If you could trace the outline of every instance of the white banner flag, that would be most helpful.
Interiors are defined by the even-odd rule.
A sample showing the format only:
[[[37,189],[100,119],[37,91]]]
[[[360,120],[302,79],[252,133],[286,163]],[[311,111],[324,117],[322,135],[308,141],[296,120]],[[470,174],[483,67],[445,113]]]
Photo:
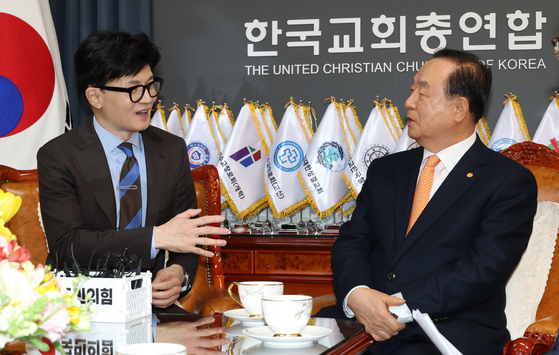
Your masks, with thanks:
[[[169,132],[181,138],[184,138],[186,132],[184,128],[184,124],[183,124],[180,110],[178,104],[174,103],[176,104],[170,109],[169,108],[170,113],[169,117],[167,121],[167,127]]]
[[[66,88],[62,71],[57,39],[48,0],[15,1],[11,0],[0,0],[0,149],[1,153],[0,164],[21,170],[37,169],[36,153],[42,145],[71,128],[70,112]]]
[[[310,145],[302,165],[299,170],[300,181],[308,201],[317,215],[321,217],[325,217],[333,212],[350,197],[350,193],[343,178],[343,174],[349,160],[348,141],[342,126],[342,119],[339,114],[339,104],[332,98]]]
[[[151,126],[156,127],[163,130],[168,131],[166,123],[165,114],[164,109],[163,111],[164,106],[161,106],[161,101],[159,101],[157,105],[153,116],[150,123]]]
[[[257,128],[258,119],[255,112],[260,110],[251,103],[245,103],[240,112],[220,158],[217,166],[222,186],[222,194],[226,196],[229,205],[237,218],[247,218],[254,215],[267,206],[264,185],[264,169],[268,152],[264,140],[260,135]]]
[[[310,143],[313,138],[305,130],[306,123],[305,118],[299,115],[297,108],[292,99],[288,104],[277,132],[276,137],[267,160],[265,170],[265,186],[268,203],[272,210],[275,218],[288,216],[308,205],[304,191],[299,183],[298,172]]]
[[[559,97],[556,93],[555,97],[551,97],[551,102],[548,107],[539,125],[533,138],[533,142],[534,142],[548,146],[551,149],[559,152],[559,146],[558,142],[559,138]]]
[[[359,194],[365,181],[367,170],[370,164],[374,159],[391,154],[394,150],[399,138],[399,134],[393,128],[387,111],[384,116],[382,108],[387,109],[382,103],[375,102],[376,106],[372,110],[367,120],[363,133],[349,162],[344,174],[344,178],[348,186],[351,190],[354,198]]]
[[[504,103],[504,107],[501,113],[489,142],[489,147],[497,152],[517,143],[525,141],[531,141],[527,130],[522,112],[516,96],[512,94],[509,95],[504,95],[508,98]]]
[[[202,101],[198,101],[198,106],[193,116],[192,121],[185,135],[184,139],[187,147],[190,165],[191,169],[208,164],[217,166],[218,161],[220,154],[217,143],[212,132],[212,129],[208,117],[208,108],[204,105]]]

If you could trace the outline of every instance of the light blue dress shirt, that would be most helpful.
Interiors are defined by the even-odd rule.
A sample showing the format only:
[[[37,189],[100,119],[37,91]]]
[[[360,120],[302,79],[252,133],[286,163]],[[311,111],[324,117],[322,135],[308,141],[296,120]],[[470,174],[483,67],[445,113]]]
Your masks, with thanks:
[[[104,150],[108,163],[115,196],[117,217],[117,231],[120,218],[120,198],[118,186],[119,185],[121,169],[127,156],[118,147],[123,141],[102,127],[94,116],[94,128],[99,138]],[[145,152],[140,132],[134,132],[128,141],[132,144],[134,156],[138,162],[140,171],[142,207],[142,227],[145,227],[147,204],[147,177],[145,156]],[[160,250],[155,248],[154,228],[152,233],[151,254],[151,258],[154,259]]]

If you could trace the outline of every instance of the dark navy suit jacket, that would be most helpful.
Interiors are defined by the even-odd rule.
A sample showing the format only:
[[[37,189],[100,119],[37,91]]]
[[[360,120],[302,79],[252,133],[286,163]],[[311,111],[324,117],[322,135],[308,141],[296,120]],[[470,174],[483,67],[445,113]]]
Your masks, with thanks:
[[[450,173],[430,201],[407,236],[406,231],[423,153],[423,147],[374,160],[368,170],[366,182],[357,200],[357,205],[351,220],[341,227],[340,234],[332,250],[332,262],[336,296],[340,305],[350,290],[357,285],[365,285],[390,295],[401,291],[410,310],[418,309],[432,318],[441,333],[465,354],[500,354],[504,345],[511,337],[506,329],[505,306],[505,285],[527,246],[536,209],[537,187],[532,173],[513,160],[487,148],[478,138]],[[395,338],[372,345],[386,348],[385,353],[397,342],[430,342],[416,322],[408,324]]]

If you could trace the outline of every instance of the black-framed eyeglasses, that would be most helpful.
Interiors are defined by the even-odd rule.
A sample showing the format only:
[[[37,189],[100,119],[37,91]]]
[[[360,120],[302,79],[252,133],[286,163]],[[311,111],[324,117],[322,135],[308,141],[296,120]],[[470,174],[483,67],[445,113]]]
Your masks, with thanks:
[[[155,77],[153,81],[145,85],[138,85],[127,88],[108,86],[93,86],[93,87],[106,90],[120,92],[128,92],[131,102],[136,103],[140,101],[143,97],[146,90],[151,97],[156,97],[159,93],[161,89],[165,79]]]

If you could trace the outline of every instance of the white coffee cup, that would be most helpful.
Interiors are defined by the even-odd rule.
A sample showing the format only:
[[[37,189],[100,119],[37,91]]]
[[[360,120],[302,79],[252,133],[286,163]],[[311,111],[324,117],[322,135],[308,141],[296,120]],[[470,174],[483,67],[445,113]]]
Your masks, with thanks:
[[[300,336],[301,331],[307,326],[312,312],[312,297],[303,295],[277,295],[273,296],[262,296],[262,308],[267,326],[274,332],[275,336],[289,337]]]
[[[139,343],[137,344],[131,344],[122,346],[116,349],[116,355],[187,355],[187,351],[184,345],[169,343]]]
[[[261,298],[264,296],[271,295],[283,295],[283,282],[267,281],[246,281],[244,282],[232,282],[228,288],[228,292],[232,299],[236,301],[240,305],[250,314],[250,317],[263,317]],[[233,294],[232,289],[235,285],[238,287],[239,299]]]

